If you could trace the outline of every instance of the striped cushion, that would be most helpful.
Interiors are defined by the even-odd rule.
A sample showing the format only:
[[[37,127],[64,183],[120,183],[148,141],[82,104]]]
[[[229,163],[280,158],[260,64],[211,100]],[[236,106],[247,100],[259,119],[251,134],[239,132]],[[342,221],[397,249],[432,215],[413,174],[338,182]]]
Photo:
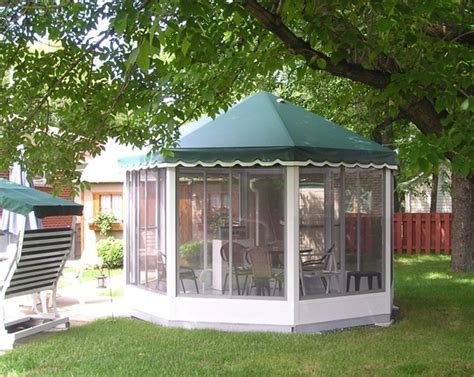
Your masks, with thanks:
[[[72,230],[68,228],[63,228],[59,229],[43,229],[39,230],[25,231],[21,248],[21,254],[19,260],[17,261],[16,268],[4,297],[12,297],[41,291],[53,288],[58,279],[64,263],[70,251],[72,240]]]

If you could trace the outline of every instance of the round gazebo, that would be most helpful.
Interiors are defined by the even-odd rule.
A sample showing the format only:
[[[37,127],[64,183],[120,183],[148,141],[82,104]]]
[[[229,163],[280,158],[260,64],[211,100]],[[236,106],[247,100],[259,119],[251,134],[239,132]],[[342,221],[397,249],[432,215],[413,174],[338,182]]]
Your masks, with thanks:
[[[126,210],[126,296],[135,317],[175,326],[216,328],[238,330],[293,331],[316,331],[378,323],[389,323],[392,307],[391,232],[393,174],[399,166],[392,151],[347,130],[325,119],[265,92],[261,92],[246,99],[214,120],[192,127],[193,131],[182,137],[172,156],[155,155],[121,160],[127,171],[125,180]]]

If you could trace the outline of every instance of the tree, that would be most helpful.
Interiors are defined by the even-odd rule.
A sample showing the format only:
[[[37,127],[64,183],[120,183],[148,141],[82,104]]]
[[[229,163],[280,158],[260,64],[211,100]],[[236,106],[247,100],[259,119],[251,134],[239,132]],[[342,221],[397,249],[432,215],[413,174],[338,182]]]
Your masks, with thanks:
[[[45,170],[51,180],[74,175],[74,166],[84,151],[98,152],[108,135],[138,145],[149,143],[159,150],[171,146],[176,137],[176,126],[204,114],[213,115],[282,73],[291,72],[300,83],[317,70],[358,83],[366,105],[380,110],[378,122],[384,134],[392,127],[406,133],[414,126],[418,131],[411,134],[406,149],[411,163],[420,167],[428,174],[437,170],[441,163],[449,165],[453,172],[453,270],[464,271],[471,270],[474,238],[474,131],[472,125],[472,70],[474,34],[472,27],[473,10],[469,1],[441,0],[409,2],[390,0],[379,2],[336,0],[307,1],[295,0],[243,0],[232,2],[224,0],[103,1],[99,5],[91,0],[67,6],[17,5],[3,8],[2,17],[0,66],[5,78],[2,92],[0,149],[5,163],[11,163],[14,147],[22,141],[29,170]],[[50,53],[35,48],[41,38],[61,46]],[[60,175],[54,172],[61,166]]]

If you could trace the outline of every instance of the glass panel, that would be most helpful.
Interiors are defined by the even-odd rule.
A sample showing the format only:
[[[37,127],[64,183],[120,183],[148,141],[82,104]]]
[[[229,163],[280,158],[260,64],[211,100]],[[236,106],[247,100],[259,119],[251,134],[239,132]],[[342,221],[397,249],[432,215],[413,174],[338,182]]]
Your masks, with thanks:
[[[204,293],[202,285],[206,290],[206,284],[202,281],[198,281],[198,277],[204,274],[204,270],[209,268],[209,260],[205,258],[204,249],[204,213],[203,209],[204,201],[204,173],[200,172],[194,172],[188,173],[178,171],[177,189],[178,207],[178,290],[179,294],[195,294]]]
[[[158,245],[159,239],[158,234],[157,213],[157,188],[158,180],[157,178],[158,172],[155,168],[154,170],[147,170],[147,176],[145,197],[146,209],[146,223],[145,228],[147,264],[147,287],[156,290],[158,289]]]
[[[341,183],[339,170],[324,168],[300,168],[299,199],[300,264],[299,268],[300,278],[300,292],[302,299],[317,296],[326,296],[332,294],[341,294],[343,285],[341,267],[344,257],[341,250],[340,233],[340,187]]]
[[[300,250],[311,250],[313,254],[321,256],[325,251],[325,173],[320,173],[315,169],[300,169],[299,207]]]
[[[127,182],[128,188],[128,199],[130,203],[127,228],[128,249],[128,272],[131,284],[137,284],[159,292],[166,292],[165,241],[165,169],[156,169],[129,173],[130,178]],[[138,282],[135,281],[136,262],[138,265]]]
[[[241,293],[254,296],[285,296],[285,257],[286,259],[284,218],[285,210],[285,184],[283,168],[260,168],[243,170],[240,173],[241,189],[241,206],[239,234],[246,235],[246,239],[242,240],[236,238],[235,242],[241,244],[246,247],[244,259],[241,265],[236,264],[234,268],[239,275],[244,284],[244,288]]]
[[[239,295],[284,296],[284,180],[283,169],[235,169],[213,168],[211,169],[178,169],[178,244],[179,266],[178,285],[181,294],[197,294],[222,296]]]
[[[166,293],[167,288],[166,283],[166,207],[166,169],[158,169],[158,180],[157,201],[158,201],[156,209],[157,213],[158,231],[157,254],[157,284],[156,288],[158,291]]]
[[[147,213],[146,202],[146,171],[140,171],[138,178],[138,222],[137,226],[138,230],[138,257],[139,279],[139,285],[146,285],[146,264],[147,260],[146,249],[146,239],[147,241],[146,232],[146,217]]]
[[[341,230],[341,218],[342,202],[341,198],[342,194],[340,170],[334,170],[330,172],[330,187],[329,189],[332,196],[332,214],[331,214],[333,221],[331,233],[331,244],[334,245],[333,250],[337,266],[341,272],[337,282],[337,286],[333,284],[333,288],[340,292],[344,292],[345,283],[344,279],[345,263],[345,255],[342,250],[341,241],[342,237]]]
[[[128,284],[133,284],[135,281],[133,266],[133,258],[132,260],[133,252],[133,242],[131,236],[135,233],[131,231],[134,227],[132,216],[132,209],[129,205],[126,221],[126,225],[124,231],[126,242],[124,245],[125,249],[126,259],[125,257],[126,263],[125,267],[126,271],[126,280]],[[126,185],[126,199],[128,203],[133,203],[132,184],[132,176],[133,172],[126,172],[125,187]]]
[[[230,259],[229,246],[229,212],[230,196],[232,193],[233,201],[236,196],[238,204],[238,192],[233,188],[230,194],[229,179],[230,169],[205,169],[206,183],[206,206],[205,210],[206,222],[206,242],[204,246],[207,248],[207,254],[203,251],[207,258],[205,261],[205,266],[207,260],[207,266],[206,271],[211,271],[210,277],[208,273],[204,276],[212,278],[206,284],[211,288],[206,292],[201,292],[207,294],[229,295],[235,288],[235,282],[230,280],[228,275]]]
[[[345,213],[346,221],[345,225],[346,231],[345,239],[346,247],[347,291],[364,291],[382,288],[383,280],[382,271],[383,249],[383,179],[383,171],[374,169],[347,169],[345,177]]]

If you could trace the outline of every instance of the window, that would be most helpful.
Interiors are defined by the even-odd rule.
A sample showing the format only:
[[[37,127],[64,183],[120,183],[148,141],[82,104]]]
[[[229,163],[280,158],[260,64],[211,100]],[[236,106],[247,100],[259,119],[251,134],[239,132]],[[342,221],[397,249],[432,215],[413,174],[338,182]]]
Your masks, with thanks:
[[[119,224],[123,221],[123,213],[122,194],[118,193],[94,193],[94,216],[100,213],[106,213],[114,215],[114,216]]]
[[[194,168],[190,169],[180,168],[177,175],[178,223],[178,284],[179,294],[204,295],[218,297],[240,296],[245,297],[254,296],[283,297],[285,288],[284,196],[284,168]]]

